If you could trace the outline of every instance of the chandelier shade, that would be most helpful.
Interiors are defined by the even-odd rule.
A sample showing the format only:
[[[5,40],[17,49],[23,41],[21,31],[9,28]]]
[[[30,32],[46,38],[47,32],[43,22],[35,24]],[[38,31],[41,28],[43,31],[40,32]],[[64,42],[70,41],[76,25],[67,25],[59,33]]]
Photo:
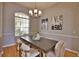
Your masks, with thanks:
[[[29,15],[34,17],[38,17],[42,15],[42,11],[36,8],[36,1],[35,3],[35,8],[34,9],[30,9],[29,11]]]
[[[36,9],[31,10],[30,8],[29,13],[30,16],[38,17],[42,15],[42,11],[35,8]]]

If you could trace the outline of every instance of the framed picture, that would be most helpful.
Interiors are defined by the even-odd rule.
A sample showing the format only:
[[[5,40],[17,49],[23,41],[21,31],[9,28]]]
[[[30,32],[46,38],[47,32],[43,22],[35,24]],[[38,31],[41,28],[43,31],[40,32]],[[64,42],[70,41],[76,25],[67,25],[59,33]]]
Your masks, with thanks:
[[[63,22],[63,15],[58,15],[60,16],[54,16],[51,21],[52,22],[51,27],[52,30],[62,30]]]
[[[42,19],[41,22],[41,29],[44,30],[48,30],[48,18],[44,18],[46,19]]]

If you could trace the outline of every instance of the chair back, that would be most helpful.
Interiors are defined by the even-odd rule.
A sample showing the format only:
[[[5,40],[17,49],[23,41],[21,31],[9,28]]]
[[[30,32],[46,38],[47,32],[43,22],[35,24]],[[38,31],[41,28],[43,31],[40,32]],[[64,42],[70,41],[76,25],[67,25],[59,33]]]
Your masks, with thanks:
[[[16,42],[18,43],[18,44],[23,42],[19,39],[18,38]]]
[[[20,49],[22,42],[20,39],[17,39],[16,42],[17,50],[21,50]]]
[[[25,51],[30,51],[30,46],[23,43],[22,42],[21,49]]]
[[[64,49],[65,51],[64,46],[64,41],[61,40],[56,44],[55,49],[55,55],[58,57],[63,57],[64,55]]]

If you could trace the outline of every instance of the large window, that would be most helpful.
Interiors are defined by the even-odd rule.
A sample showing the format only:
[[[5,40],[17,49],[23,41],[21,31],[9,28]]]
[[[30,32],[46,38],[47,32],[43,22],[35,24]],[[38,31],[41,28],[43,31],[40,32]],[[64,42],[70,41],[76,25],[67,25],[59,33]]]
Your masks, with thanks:
[[[25,34],[29,34],[29,18],[26,14],[22,13],[15,13],[15,36],[20,36]]]

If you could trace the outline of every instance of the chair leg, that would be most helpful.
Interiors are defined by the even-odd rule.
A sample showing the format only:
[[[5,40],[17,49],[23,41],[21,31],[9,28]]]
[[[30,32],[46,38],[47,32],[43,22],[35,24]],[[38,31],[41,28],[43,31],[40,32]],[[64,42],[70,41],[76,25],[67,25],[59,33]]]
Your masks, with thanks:
[[[21,51],[23,50],[20,49],[20,45],[18,45],[19,50],[16,51],[19,51],[19,57],[21,57]]]
[[[23,57],[29,57],[30,55],[29,51],[25,51],[21,50],[21,52],[20,56]]]
[[[46,53],[43,51],[42,52],[43,57],[47,57]]]
[[[19,51],[19,57],[21,57],[22,52],[20,48]]]
[[[25,54],[26,57],[30,57],[30,53],[27,51]]]
[[[40,52],[39,57],[42,57],[41,52],[41,50],[39,49],[37,50]]]
[[[25,57],[26,55],[25,51],[21,51],[21,57]]]

